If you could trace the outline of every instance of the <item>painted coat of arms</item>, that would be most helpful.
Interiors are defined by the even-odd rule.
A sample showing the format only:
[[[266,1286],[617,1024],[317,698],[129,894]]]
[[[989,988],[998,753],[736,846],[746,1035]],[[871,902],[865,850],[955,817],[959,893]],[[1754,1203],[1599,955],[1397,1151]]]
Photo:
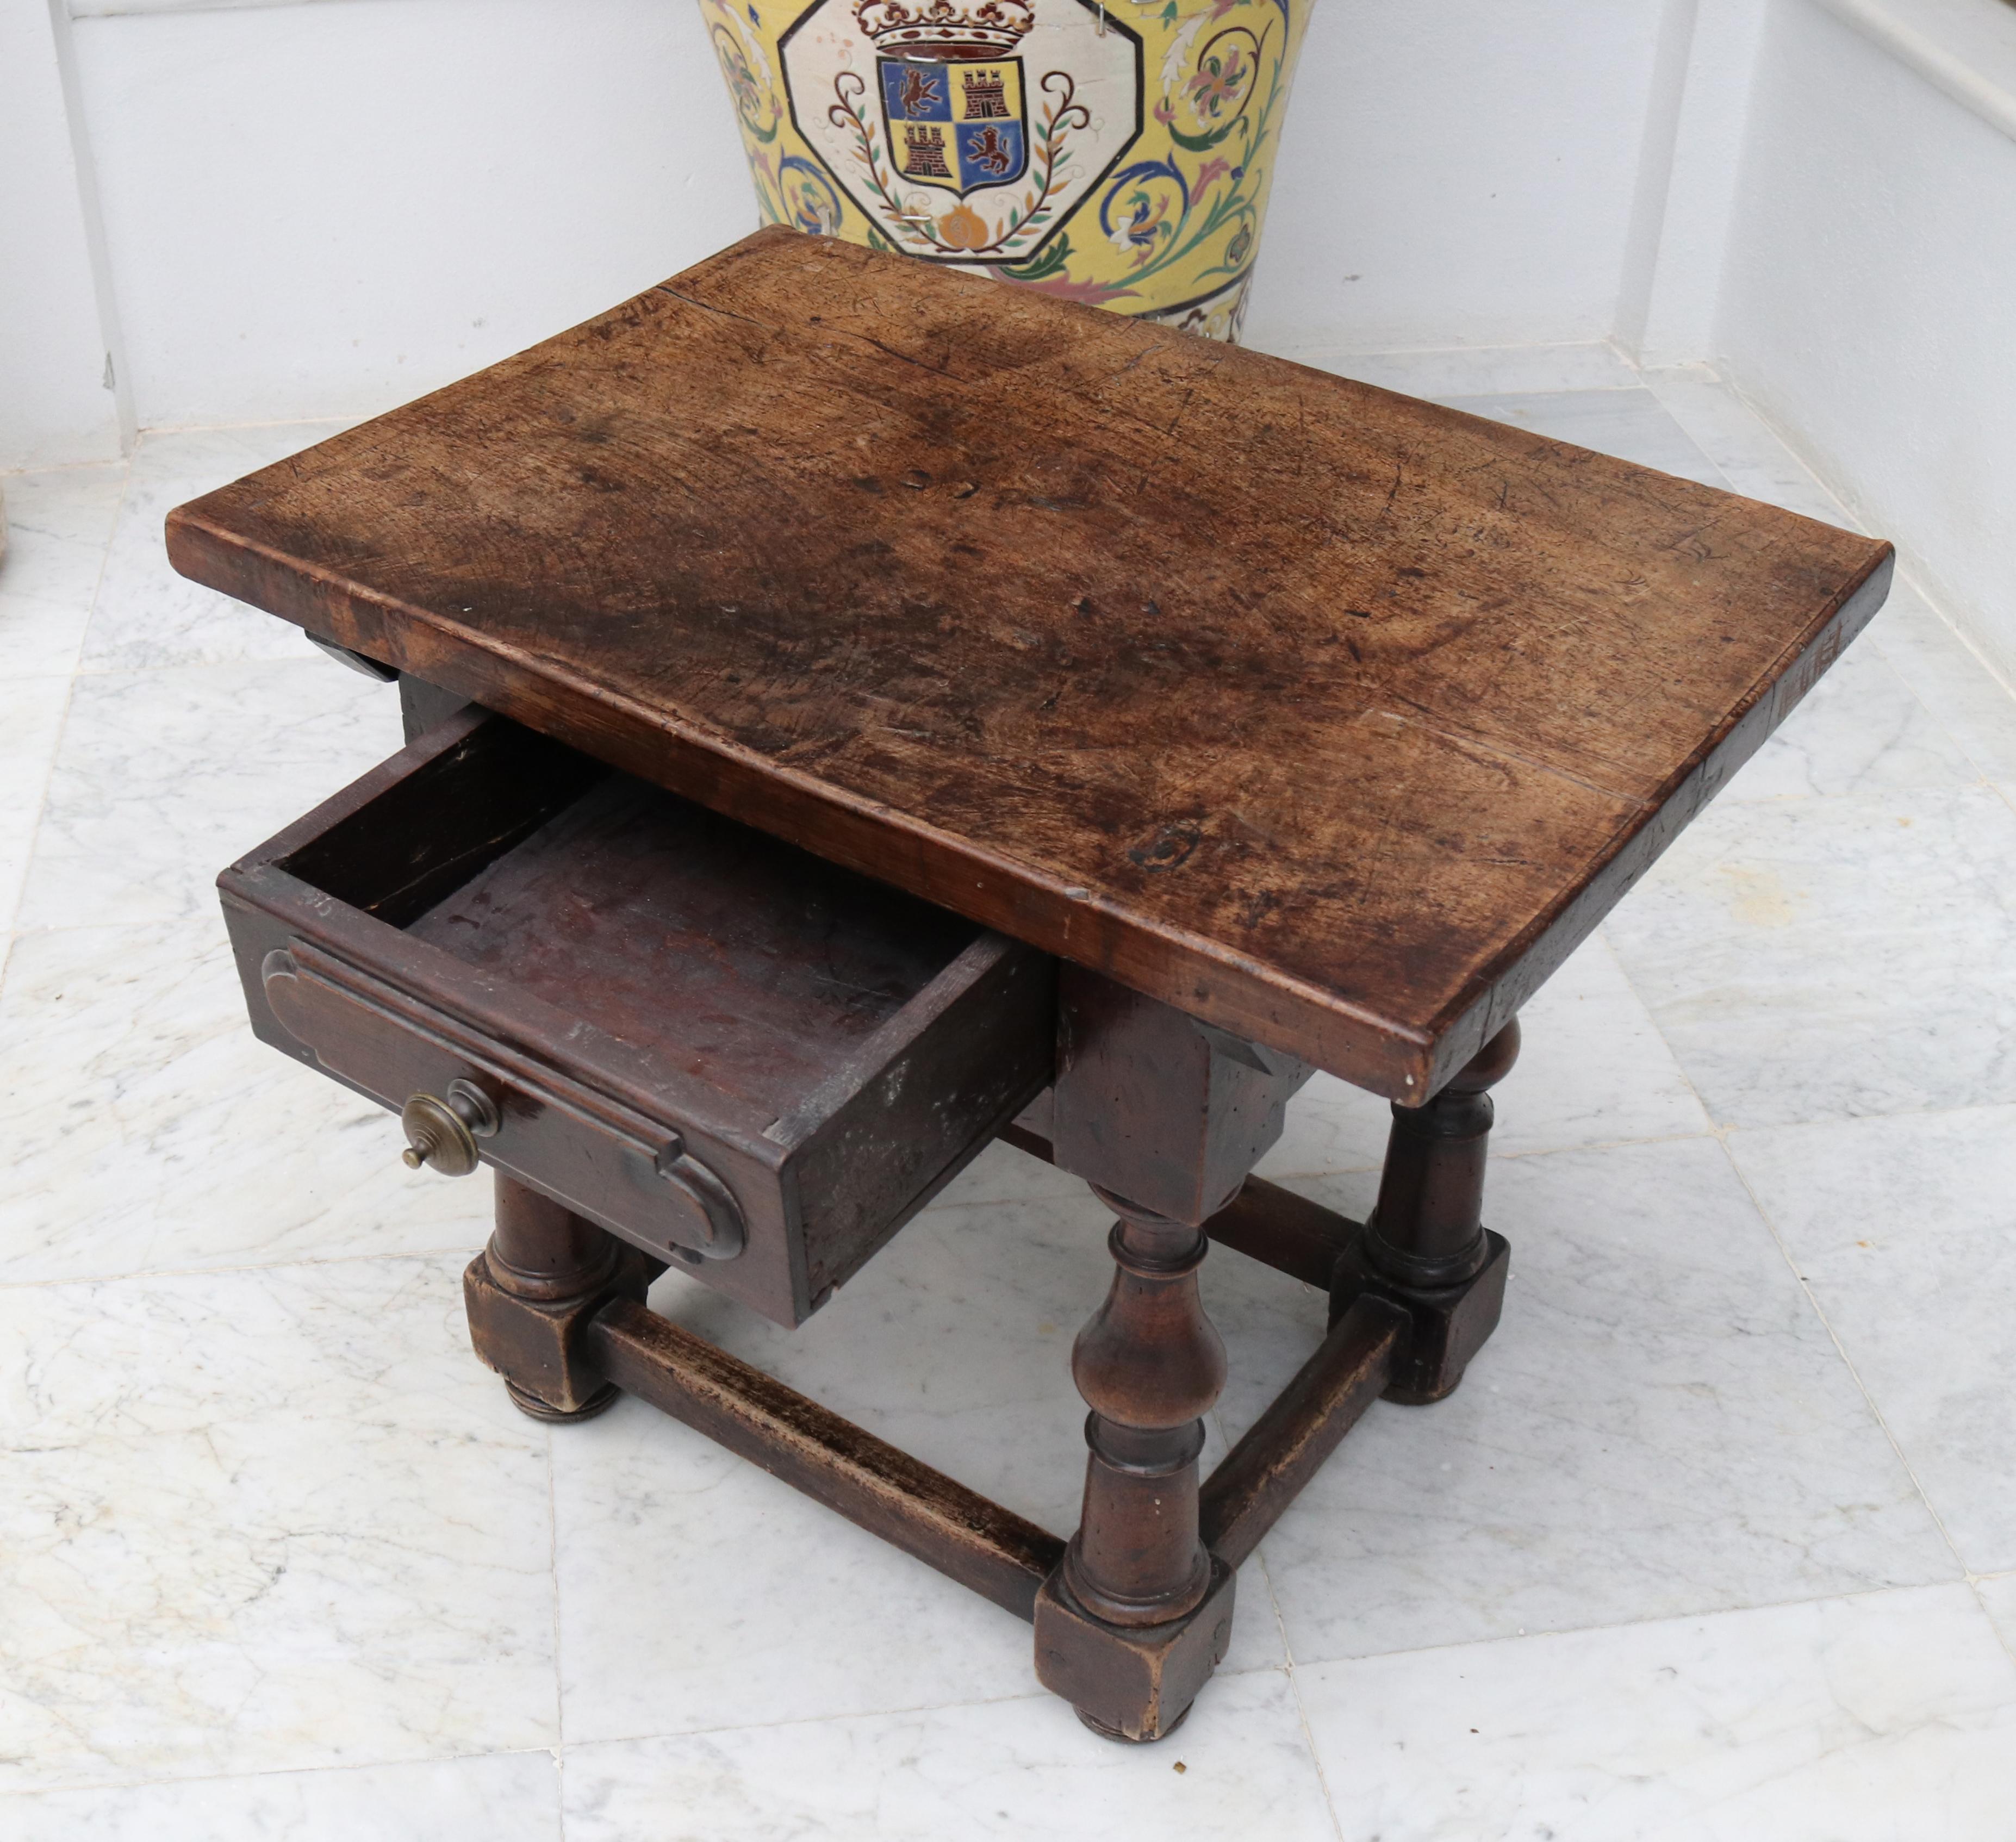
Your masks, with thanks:
[[[816,0],[783,37],[779,49],[792,122],[833,182],[893,248],[928,259],[995,264],[1029,264],[1114,166],[1141,131],[1141,52],[1138,38],[1086,0]]]
[[[902,177],[952,189],[962,197],[977,187],[1017,181],[1027,168],[1021,60],[986,63],[884,57],[877,59],[885,130]]]

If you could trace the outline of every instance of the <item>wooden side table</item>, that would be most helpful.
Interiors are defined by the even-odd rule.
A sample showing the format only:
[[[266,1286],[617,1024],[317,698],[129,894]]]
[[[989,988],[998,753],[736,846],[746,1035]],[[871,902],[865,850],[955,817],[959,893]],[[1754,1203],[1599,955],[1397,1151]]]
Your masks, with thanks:
[[[498,1232],[469,1275],[475,1341],[529,1410],[567,1418],[629,1388],[1035,1623],[1038,1674],[1102,1732],[1152,1740],[1174,1728],[1226,1649],[1237,1569],[1373,1397],[1431,1402],[1453,1390],[1499,1318],[1507,1252],[1480,1214],[1492,1088],[1517,1053],[1517,1009],[1816,681],[1881,603],[1888,546],[1681,480],[1299,367],[837,243],[772,229],[549,343],[171,513],[175,567],[474,710],[452,718],[224,878],[256,1024],[270,1041],[405,1111],[414,1157],[500,1173]],[[669,1260],[795,1323],[995,1133],[1085,1178],[1114,1211],[1114,1279],[1072,1358],[1090,1412],[1083,1520],[1068,1543],[977,1496],[648,1311],[643,1288]],[[1195,1284],[1211,1240],[1330,1289],[1333,1325],[1321,1350],[1208,1479],[1197,1461],[1225,1362]],[[1360,1225],[1248,1177],[1296,1088],[1319,1067],[1394,1103],[1391,1143],[1374,1214]],[[793,985],[830,939],[873,976]],[[739,1049],[704,1017],[742,1006],[752,1021]]]

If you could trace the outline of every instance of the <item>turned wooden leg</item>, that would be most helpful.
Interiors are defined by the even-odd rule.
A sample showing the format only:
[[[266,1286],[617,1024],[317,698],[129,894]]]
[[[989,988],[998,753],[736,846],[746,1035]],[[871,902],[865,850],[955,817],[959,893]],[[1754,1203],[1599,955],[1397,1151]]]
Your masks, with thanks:
[[[652,1278],[663,1268],[599,1227],[499,1172],[495,1178],[495,1226],[491,1241],[465,1273],[465,1294],[473,1342],[480,1357],[502,1375],[513,1402],[532,1417],[558,1422],[585,1419],[606,1409],[618,1392],[586,1360],[581,1333],[589,1319],[617,1295],[642,1300]]]
[[[1075,1385],[1091,1409],[1085,1428],[1089,1452],[1082,1519],[1064,1562],[1067,1582],[1081,1603],[1114,1624],[1136,1625],[1162,1623],[1193,1610],[1208,1590],[1211,1570],[1197,1524],[1198,1461],[1205,1435],[1202,1417],[1218,1398],[1227,1373],[1223,1344],[1201,1308],[1196,1275],[1209,1246],[1203,1229],[1169,1221],[1103,1191],[1097,1193],[1120,1216],[1108,1242],[1117,1268],[1109,1296],[1075,1340],[1071,1365]]]
[[[1494,1111],[1488,1090],[1510,1072],[1521,1039],[1517,1021],[1507,1024],[1431,1101],[1413,1109],[1395,1103],[1377,1203],[1362,1235],[1339,1262],[1331,1291],[1333,1323],[1361,1296],[1384,1297],[1409,1312],[1412,1332],[1385,1393],[1388,1399],[1419,1405],[1442,1399],[1459,1385],[1467,1364],[1496,1326],[1502,1308],[1509,1250],[1504,1240],[1483,1227],[1481,1210],[1488,1143]]]
[[[1197,1273],[1209,1245],[1203,1230],[1154,1214],[1094,1185],[1119,1217],[1109,1241],[1117,1269],[1107,1299],[1079,1335],[1073,1352],[1073,1377],[1089,1405],[1087,1468],[1081,1526],[1037,1603],[1038,1674],[1048,1686],[1071,1700],[1085,1723],[1107,1736],[1134,1741],[1157,1740],[1175,1729],[1229,1642],[1233,1576],[1208,1552],[1199,1534],[1197,1462],[1204,1438],[1202,1416],[1216,1399],[1226,1377],[1225,1350],[1197,1296]]]

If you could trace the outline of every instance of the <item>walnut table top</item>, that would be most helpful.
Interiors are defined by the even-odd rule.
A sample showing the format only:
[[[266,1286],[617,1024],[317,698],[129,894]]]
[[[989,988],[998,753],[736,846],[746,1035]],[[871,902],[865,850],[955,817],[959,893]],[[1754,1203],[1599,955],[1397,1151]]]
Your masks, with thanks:
[[[1395,1099],[1421,1099],[1493,1034],[1776,725],[1877,609],[1888,579],[1889,547],[1717,491],[1294,365],[843,243],[768,230],[561,336],[175,511],[169,549],[182,573],[517,718],[614,764]]]

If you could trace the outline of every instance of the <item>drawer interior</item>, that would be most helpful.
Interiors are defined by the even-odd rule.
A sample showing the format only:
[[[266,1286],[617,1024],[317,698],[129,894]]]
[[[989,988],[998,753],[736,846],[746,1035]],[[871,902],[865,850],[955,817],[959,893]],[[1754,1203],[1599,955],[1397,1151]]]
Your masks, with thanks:
[[[514,725],[493,719],[279,862],[290,875],[650,1055],[653,1061],[782,1115],[790,1112],[859,1045],[923,991],[978,937],[977,925],[726,819]]]

